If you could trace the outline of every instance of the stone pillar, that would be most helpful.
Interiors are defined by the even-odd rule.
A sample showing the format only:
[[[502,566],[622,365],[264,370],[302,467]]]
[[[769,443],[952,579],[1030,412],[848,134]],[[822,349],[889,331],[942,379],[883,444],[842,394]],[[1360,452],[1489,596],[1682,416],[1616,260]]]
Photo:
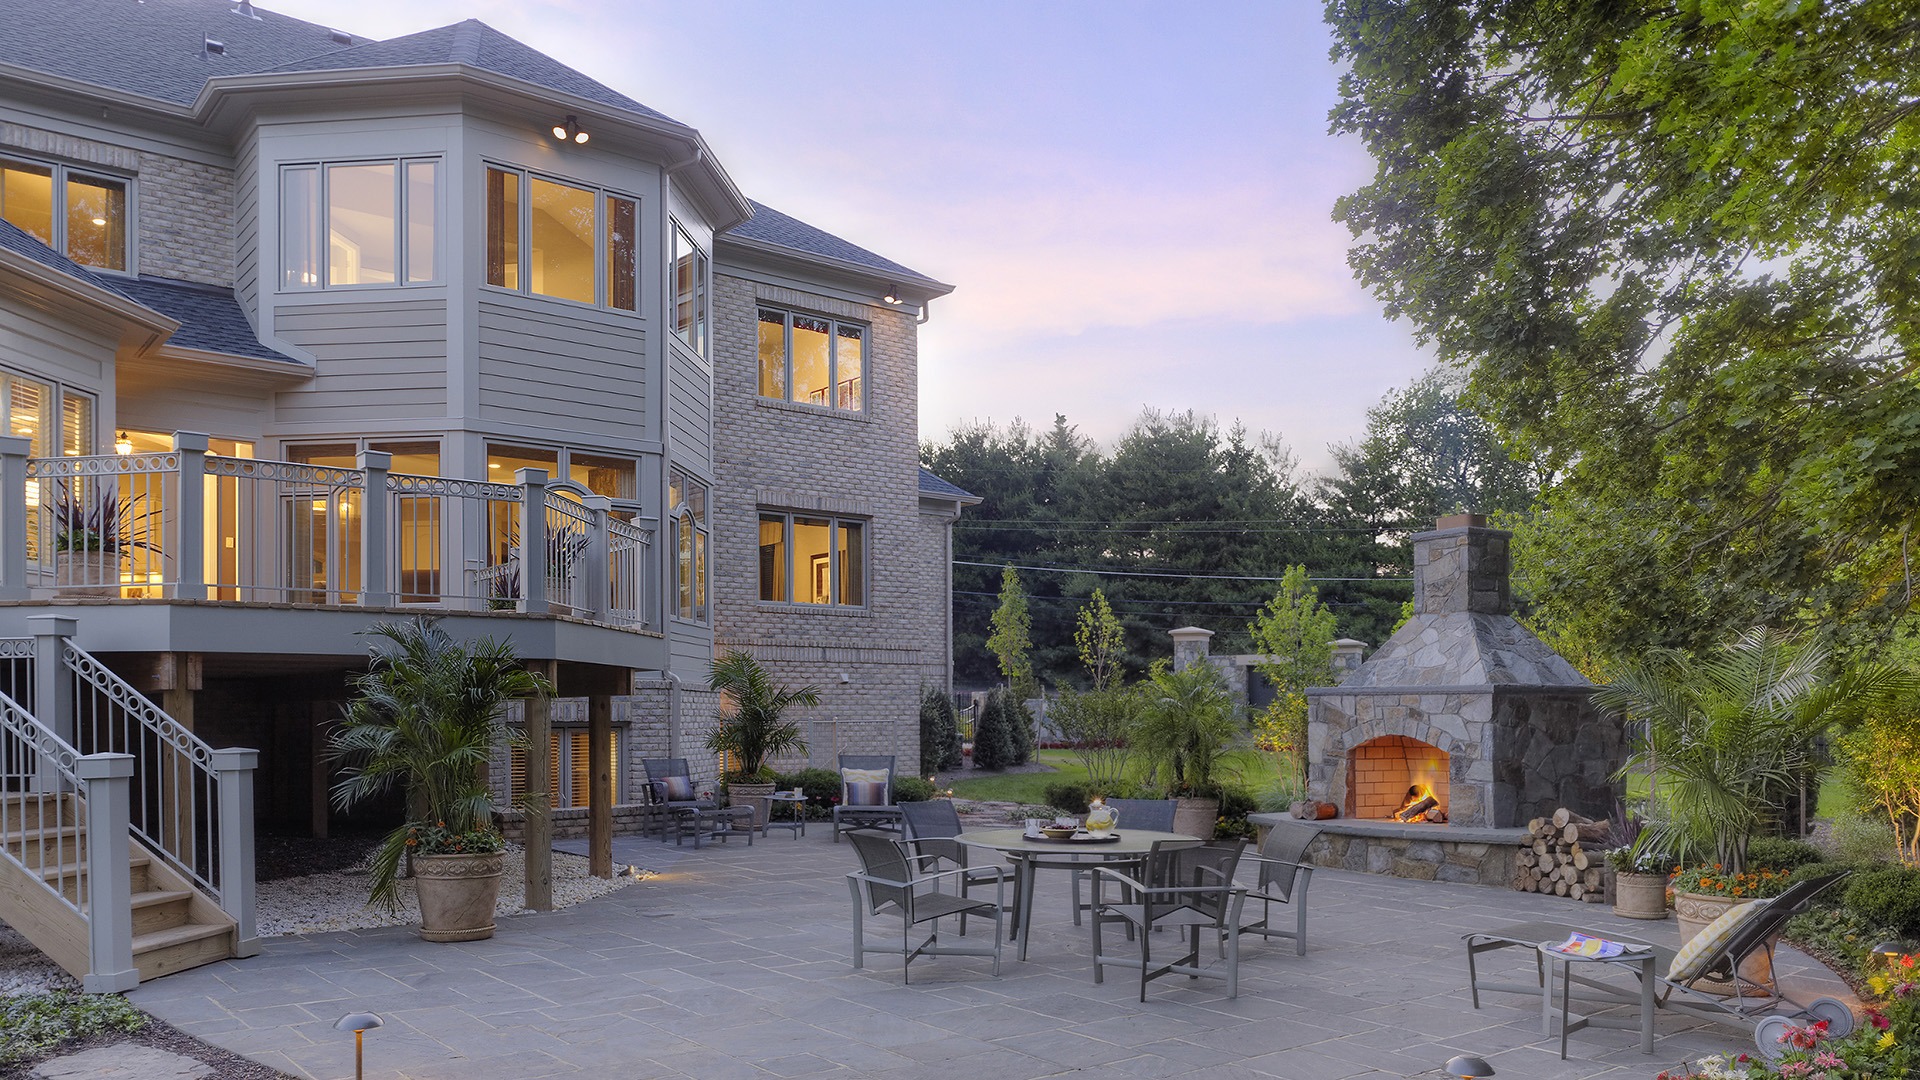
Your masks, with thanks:
[[[1486,527],[1484,517],[1476,514],[1459,514],[1440,517],[1434,530],[1413,537],[1415,615],[1477,614],[1511,615],[1509,580],[1511,533]]]
[[[1331,666],[1336,684],[1360,666],[1364,659],[1367,646],[1365,642],[1349,638],[1341,638],[1332,642]]]
[[[1173,669],[1179,672],[1195,662],[1205,662],[1209,661],[1210,641],[1215,632],[1202,628],[1190,626],[1169,631],[1173,642]]]

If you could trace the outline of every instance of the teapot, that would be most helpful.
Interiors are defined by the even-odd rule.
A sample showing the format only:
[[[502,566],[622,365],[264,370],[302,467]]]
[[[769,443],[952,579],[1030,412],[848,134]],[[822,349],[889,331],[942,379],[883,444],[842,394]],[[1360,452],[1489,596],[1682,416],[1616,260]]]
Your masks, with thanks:
[[[1097,800],[1090,805],[1085,824],[1086,829],[1091,833],[1103,834],[1114,829],[1118,825],[1119,815],[1117,810]]]

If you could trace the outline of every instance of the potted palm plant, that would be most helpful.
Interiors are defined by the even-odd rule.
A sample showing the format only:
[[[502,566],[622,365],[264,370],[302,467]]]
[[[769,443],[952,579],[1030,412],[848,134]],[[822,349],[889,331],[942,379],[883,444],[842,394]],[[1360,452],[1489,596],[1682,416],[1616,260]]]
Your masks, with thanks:
[[[709,688],[722,694],[720,723],[707,737],[707,749],[722,758],[729,803],[754,807],[754,828],[764,827],[767,817],[767,800],[775,786],[768,759],[786,753],[804,753],[808,747],[796,723],[785,718],[786,711],[793,706],[818,707],[820,690],[811,684],[793,688],[779,685],[760,663],[745,653],[730,652],[715,659],[710,665]]]
[[[1142,688],[1144,703],[1133,728],[1130,740],[1136,752],[1143,756],[1176,802],[1174,831],[1202,838],[1212,838],[1219,814],[1222,760],[1241,727],[1237,708],[1219,672],[1210,663],[1193,663],[1178,671],[1171,671],[1164,660],[1156,662]]]
[[[411,860],[422,922],[421,937],[431,941],[465,941],[492,937],[505,842],[494,821],[495,800],[485,772],[497,743],[513,738],[500,716],[510,699],[552,692],[547,680],[521,666],[510,645],[485,638],[469,643],[457,642],[432,619],[421,617],[405,622],[380,624],[365,632],[374,637],[368,671],[352,680],[356,695],[329,739],[329,758],[344,764],[343,777],[333,788],[333,803],[342,810],[398,788],[404,793],[406,820],[384,838],[373,858],[370,901],[396,909],[400,898],[398,879],[403,858]]]

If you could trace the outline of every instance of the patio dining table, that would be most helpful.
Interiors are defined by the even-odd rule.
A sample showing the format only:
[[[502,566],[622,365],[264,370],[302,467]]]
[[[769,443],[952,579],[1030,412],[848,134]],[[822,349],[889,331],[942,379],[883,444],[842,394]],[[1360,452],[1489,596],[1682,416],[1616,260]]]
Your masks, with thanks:
[[[1103,842],[1032,839],[1020,828],[964,830],[954,839],[970,846],[1002,852],[1015,864],[1016,876],[1014,919],[1008,935],[1019,942],[1018,960],[1027,960],[1035,871],[1040,868],[1059,869],[1085,868],[1096,863],[1141,863],[1155,842],[1195,839],[1187,834],[1135,829],[1114,829],[1117,839]]]

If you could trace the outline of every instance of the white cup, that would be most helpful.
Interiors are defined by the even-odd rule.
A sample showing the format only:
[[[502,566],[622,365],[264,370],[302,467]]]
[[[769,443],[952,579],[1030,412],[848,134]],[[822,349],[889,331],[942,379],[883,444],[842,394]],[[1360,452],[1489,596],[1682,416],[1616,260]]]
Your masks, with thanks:
[[[1037,833],[1045,823],[1044,819],[1036,818],[1027,818],[1025,821],[1025,831],[1030,834]]]

